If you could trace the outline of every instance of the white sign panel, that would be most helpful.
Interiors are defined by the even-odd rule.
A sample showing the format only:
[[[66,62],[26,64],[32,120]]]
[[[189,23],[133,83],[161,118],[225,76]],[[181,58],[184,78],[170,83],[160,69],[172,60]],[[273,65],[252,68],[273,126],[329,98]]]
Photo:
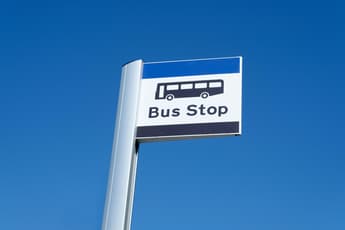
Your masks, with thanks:
[[[242,57],[234,57],[232,58],[206,59],[168,62],[145,63],[143,67],[143,76],[141,82],[140,96],[137,120],[137,138],[139,141],[163,139],[171,139],[217,135],[241,135],[241,105],[242,83]]]

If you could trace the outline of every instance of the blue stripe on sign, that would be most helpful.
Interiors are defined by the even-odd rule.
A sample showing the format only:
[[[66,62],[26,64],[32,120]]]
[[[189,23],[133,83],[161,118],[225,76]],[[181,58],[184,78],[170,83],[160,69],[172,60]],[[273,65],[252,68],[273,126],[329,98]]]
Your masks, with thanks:
[[[214,59],[194,60],[182,61],[170,62],[166,62],[148,63],[144,64],[143,73],[143,78],[149,78],[172,77],[184,76],[199,75],[215,74],[234,73],[240,73],[240,57],[234,58],[226,58]]]

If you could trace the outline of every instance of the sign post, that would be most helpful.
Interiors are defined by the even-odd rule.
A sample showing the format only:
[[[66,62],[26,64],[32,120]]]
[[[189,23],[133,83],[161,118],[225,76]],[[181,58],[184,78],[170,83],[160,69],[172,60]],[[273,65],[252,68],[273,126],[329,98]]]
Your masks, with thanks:
[[[123,66],[122,71],[120,91],[118,103],[116,122],[112,154],[106,199],[102,230],[129,230],[131,221],[136,171],[138,154],[138,147],[136,143],[136,120],[139,98],[139,94],[142,70],[143,65],[141,60],[138,60]]]
[[[130,230],[134,192],[139,143],[148,141],[169,140],[214,136],[241,135],[242,97],[242,57],[221,58],[162,62],[143,63],[142,59],[123,65],[121,83],[114,140],[102,230]]]

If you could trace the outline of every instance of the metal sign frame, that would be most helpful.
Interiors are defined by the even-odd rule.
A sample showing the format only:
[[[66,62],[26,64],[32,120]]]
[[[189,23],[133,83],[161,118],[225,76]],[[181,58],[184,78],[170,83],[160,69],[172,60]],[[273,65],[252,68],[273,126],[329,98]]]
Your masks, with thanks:
[[[136,142],[136,119],[139,97],[139,93],[141,76],[143,63],[142,60],[138,60],[125,65],[122,69],[121,84],[117,112],[116,123],[113,146],[111,162],[108,183],[108,187],[103,218],[102,230],[130,230],[133,202],[138,154],[138,145]]]
[[[137,126],[137,118],[140,99],[141,79],[148,75],[159,78],[161,69],[159,68],[146,68],[145,64],[152,67],[153,65],[158,64],[162,66],[169,65],[171,76],[181,76],[181,63],[183,68],[183,74],[188,75],[189,68],[188,61],[201,61],[199,66],[200,74],[214,73],[215,69],[219,73],[226,73],[229,69],[226,62],[222,63],[222,60],[228,58],[217,58],[215,59],[202,59],[182,61],[147,63],[144,64],[142,60],[137,60],[127,64],[122,67],[121,83],[117,111],[116,122],[109,175],[107,192],[103,218],[102,230],[130,230],[133,205],[135,183],[138,155],[139,142],[154,140],[158,140],[161,138],[146,139],[140,137],[141,128]],[[229,122],[219,122],[210,126],[206,124],[192,124],[184,129],[170,129],[171,133],[177,135],[162,136],[161,140],[184,139],[198,136],[240,135],[241,133],[241,122],[237,124]],[[238,72],[242,74],[242,57],[234,57],[239,59]],[[216,66],[212,66],[212,60],[221,60]],[[208,93],[220,93],[219,89]],[[192,130],[192,134],[188,134],[188,128]],[[153,132],[160,132],[161,127]],[[237,68],[235,61],[232,67]],[[170,130],[168,126],[162,130]],[[194,134],[200,130],[199,135]],[[216,129],[212,131],[209,127]],[[219,131],[224,129],[224,133]],[[196,73],[190,72],[191,75]]]

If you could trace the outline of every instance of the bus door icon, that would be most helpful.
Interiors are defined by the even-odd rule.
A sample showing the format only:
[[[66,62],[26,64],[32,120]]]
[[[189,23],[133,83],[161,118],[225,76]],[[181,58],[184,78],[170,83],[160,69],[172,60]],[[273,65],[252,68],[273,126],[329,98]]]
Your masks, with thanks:
[[[211,80],[180,82],[158,83],[156,89],[155,98],[156,100],[161,99],[167,99],[169,102],[175,98],[202,97],[201,98],[205,99],[211,96],[225,93],[224,92],[224,81],[220,79],[215,80]]]

